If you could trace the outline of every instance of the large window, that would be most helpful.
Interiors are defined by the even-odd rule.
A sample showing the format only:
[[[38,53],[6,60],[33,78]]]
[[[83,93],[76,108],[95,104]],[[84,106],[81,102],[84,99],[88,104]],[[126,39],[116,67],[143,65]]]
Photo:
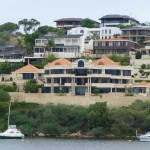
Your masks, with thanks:
[[[34,79],[34,73],[24,73],[23,75],[23,79]]]
[[[64,69],[52,69],[51,72],[51,74],[64,74]]]
[[[119,70],[107,69],[105,70],[105,74],[117,75],[121,75],[121,71]]]
[[[123,70],[123,76],[131,76],[131,70]]]
[[[94,74],[101,74],[102,71],[99,69],[91,69],[91,73]]]
[[[45,73],[46,75],[49,74],[49,70],[45,70]]]
[[[73,70],[71,69],[66,69],[66,74],[71,74]]]

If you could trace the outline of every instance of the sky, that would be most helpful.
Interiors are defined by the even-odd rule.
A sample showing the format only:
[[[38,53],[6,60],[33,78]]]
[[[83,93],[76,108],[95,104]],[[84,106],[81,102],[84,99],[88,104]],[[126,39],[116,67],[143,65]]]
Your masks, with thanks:
[[[55,20],[62,18],[89,18],[98,21],[98,19],[105,15],[110,14],[114,14],[127,15],[132,17],[143,23],[147,21],[150,22],[150,10],[149,8],[150,4],[150,0],[58,0],[6,0],[0,0],[0,24],[2,24],[8,22],[19,23],[17,22],[25,18],[29,19],[33,18],[37,20],[41,23],[41,26],[45,25],[52,26],[56,26]]]

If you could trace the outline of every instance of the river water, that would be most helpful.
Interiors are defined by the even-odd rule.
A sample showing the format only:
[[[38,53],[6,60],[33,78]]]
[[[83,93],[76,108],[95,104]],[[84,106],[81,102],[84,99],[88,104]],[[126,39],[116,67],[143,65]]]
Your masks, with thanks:
[[[149,150],[150,148],[150,142],[129,141],[127,140],[107,140],[83,139],[63,139],[45,138],[27,138],[23,140],[17,140],[13,139],[13,140],[0,139],[0,150]]]

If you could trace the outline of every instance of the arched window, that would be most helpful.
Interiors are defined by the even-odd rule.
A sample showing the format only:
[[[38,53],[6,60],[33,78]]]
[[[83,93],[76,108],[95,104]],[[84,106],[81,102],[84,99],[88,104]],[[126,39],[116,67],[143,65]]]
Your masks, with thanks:
[[[80,60],[78,63],[78,67],[84,67],[84,61]]]

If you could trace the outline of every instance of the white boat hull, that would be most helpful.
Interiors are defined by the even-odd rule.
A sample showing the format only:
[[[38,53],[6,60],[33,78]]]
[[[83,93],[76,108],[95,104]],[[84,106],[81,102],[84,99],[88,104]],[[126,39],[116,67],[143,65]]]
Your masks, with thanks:
[[[145,137],[141,138],[143,137],[139,138],[140,141],[145,142],[150,142],[150,137],[148,138],[143,138]]]
[[[138,137],[140,141],[145,142],[150,142],[150,132],[145,133],[147,134],[141,135]]]
[[[25,137],[19,136],[1,136],[0,134],[0,139],[21,139]]]

